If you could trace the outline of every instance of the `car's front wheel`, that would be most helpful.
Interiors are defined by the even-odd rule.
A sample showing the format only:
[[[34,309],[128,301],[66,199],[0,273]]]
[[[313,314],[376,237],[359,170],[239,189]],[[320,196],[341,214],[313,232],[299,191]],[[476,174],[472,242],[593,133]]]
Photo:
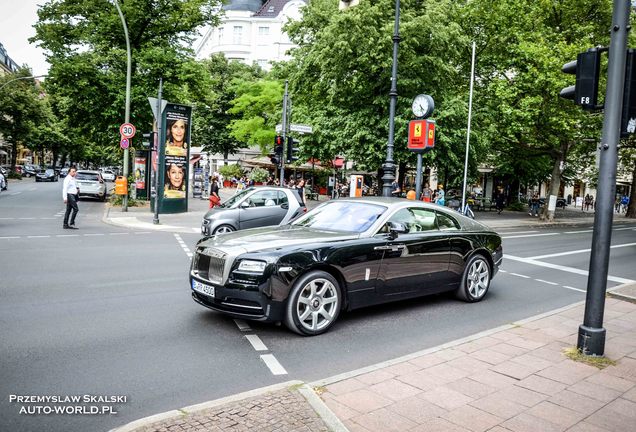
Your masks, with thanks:
[[[488,291],[491,278],[491,273],[489,264],[482,255],[475,255],[469,259],[465,268],[460,286],[456,292],[457,297],[462,300],[469,302],[477,302],[483,299]]]
[[[338,317],[341,306],[341,291],[337,280],[327,272],[321,271],[312,271],[299,278],[293,287],[287,302],[285,321],[286,326],[293,331],[302,335],[312,336],[324,333],[331,327]]]
[[[235,231],[234,227],[230,226],[231,225],[223,224],[225,225],[221,225],[214,230],[212,234],[214,235],[219,234],[229,233]]]

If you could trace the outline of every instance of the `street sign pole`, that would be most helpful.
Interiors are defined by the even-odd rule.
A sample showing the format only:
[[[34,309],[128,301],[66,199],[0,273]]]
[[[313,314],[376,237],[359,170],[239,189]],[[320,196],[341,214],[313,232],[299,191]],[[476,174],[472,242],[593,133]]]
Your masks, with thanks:
[[[622,0],[614,0],[610,43],[604,120],[600,148],[599,176],[592,242],[586,298],[584,321],[579,327],[577,347],[583,354],[589,355],[602,356],[604,352],[606,330],[602,327],[603,321],[613,217],[613,207],[615,192],[623,93],[626,57],[626,49],[629,26],[629,2]]]
[[[130,100],[131,78],[131,51],[128,30],[126,22],[117,0],[114,1],[123,26],[127,49],[127,67],[126,90],[125,113],[125,123],[129,123],[130,119]],[[129,151],[126,147],[124,151],[123,171],[124,177],[128,178],[129,172]],[[122,201],[122,212],[127,212],[128,202],[128,194],[124,194]]]

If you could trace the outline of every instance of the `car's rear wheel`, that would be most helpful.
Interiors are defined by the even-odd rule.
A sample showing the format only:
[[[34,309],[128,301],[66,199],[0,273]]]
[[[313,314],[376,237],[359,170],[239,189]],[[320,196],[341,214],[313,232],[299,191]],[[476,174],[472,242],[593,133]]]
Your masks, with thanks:
[[[489,264],[482,255],[475,255],[469,259],[465,268],[460,286],[456,292],[457,297],[462,300],[469,302],[478,302],[484,298],[489,288],[491,277],[491,272]]]
[[[216,234],[220,234],[227,233],[235,231],[234,227],[231,226],[231,225],[223,224],[225,225],[221,225],[214,230],[212,234],[214,235]]]
[[[285,321],[286,326],[296,333],[311,336],[326,332],[336,320],[339,314],[341,306],[341,291],[337,280],[327,272],[321,271],[312,271],[299,278],[292,289],[287,303]]]

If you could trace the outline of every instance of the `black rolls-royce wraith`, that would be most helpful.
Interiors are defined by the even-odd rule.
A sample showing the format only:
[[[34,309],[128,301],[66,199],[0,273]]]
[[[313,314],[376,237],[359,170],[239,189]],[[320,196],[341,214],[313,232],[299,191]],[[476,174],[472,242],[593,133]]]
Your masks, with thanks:
[[[190,283],[193,299],[201,305],[237,318],[265,321],[283,322],[292,330],[303,335],[315,335],[328,331],[342,310],[350,310],[381,303],[453,290],[458,298],[470,302],[477,302],[484,298],[503,258],[501,237],[486,226],[443,207],[416,201],[393,198],[364,197],[329,201],[317,207],[289,225],[257,228],[203,238],[197,245],[190,272]]]

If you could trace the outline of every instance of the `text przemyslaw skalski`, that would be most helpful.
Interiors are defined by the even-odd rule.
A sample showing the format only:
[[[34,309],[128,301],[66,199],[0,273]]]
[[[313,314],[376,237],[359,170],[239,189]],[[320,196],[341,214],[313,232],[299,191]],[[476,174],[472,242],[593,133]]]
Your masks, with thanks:
[[[41,403],[52,404],[81,403],[89,404],[106,403],[116,404],[127,402],[127,396],[119,395],[91,395],[87,394],[81,395],[15,395],[11,394],[9,397],[9,403],[36,404],[43,404]]]

